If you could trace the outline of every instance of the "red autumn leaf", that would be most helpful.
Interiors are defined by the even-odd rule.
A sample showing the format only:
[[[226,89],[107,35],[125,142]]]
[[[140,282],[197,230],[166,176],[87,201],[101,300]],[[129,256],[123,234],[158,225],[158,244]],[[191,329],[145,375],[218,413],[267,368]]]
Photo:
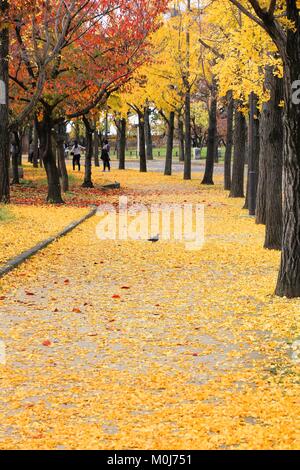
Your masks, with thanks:
[[[1,296],[0,299],[1,301],[6,299],[6,297],[5,296]]]
[[[129,290],[131,288],[128,286],[122,286],[121,289],[125,290]]]
[[[46,340],[44,341],[43,341],[42,345],[46,347],[50,347],[52,343],[50,342],[52,341]]]
[[[81,313],[81,310],[78,308],[73,308],[72,312],[77,313]]]
[[[35,294],[31,292],[27,291],[25,291],[26,295],[29,296],[34,296]]]
[[[120,299],[121,298],[120,295],[119,295],[116,294],[111,297],[114,299]]]
[[[200,355],[197,353],[193,353],[193,357],[198,357]]]
[[[70,282],[67,278],[64,282],[65,284],[69,284]]]

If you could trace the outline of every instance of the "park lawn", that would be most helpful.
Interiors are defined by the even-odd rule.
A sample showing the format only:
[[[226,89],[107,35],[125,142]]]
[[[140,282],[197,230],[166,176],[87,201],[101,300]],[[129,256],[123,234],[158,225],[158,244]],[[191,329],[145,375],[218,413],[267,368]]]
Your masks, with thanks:
[[[127,241],[98,240],[96,236],[97,216],[3,279],[0,302],[0,337],[7,345],[7,363],[1,370],[0,411],[3,420],[0,429],[0,449],[6,449],[258,449],[299,449],[299,362],[292,347],[300,337],[299,321],[300,301],[273,297],[279,262],[279,253],[263,249],[264,229],[242,210],[243,199],[230,200],[222,188],[222,179],[217,177],[215,187],[201,187],[198,179],[183,183],[179,176],[165,178],[160,174],[116,173],[124,185],[130,201],[149,205],[154,202],[205,203],[206,243],[201,251],[187,251],[183,244],[170,241],[156,243]]]
[[[69,224],[85,215],[89,211],[85,208],[58,207],[52,206],[42,207],[13,205],[5,206],[0,206],[0,266],[8,260],[16,256],[34,246],[47,238],[56,234]]]

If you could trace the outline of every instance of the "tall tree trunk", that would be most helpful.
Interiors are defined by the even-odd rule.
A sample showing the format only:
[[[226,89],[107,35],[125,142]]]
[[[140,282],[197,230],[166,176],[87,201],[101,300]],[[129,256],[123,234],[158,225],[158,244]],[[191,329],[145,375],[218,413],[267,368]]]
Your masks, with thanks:
[[[283,131],[282,116],[282,109],[279,105],[281,100],[283,100],[283,87],[282,80],[274,76],[272,67],[268,65],[265,69],[265,81],[264,88],[270,92],[270,100],[263,104],[260,122],[260,148],[259,175],[257,195],[256,220],[256,224],[266,224],[266,219],[267,193],[274,194],[276,200],[276,188],[269,187],[268,182],[268,173],[275,160],[280,166],[279,171],[282,176]],[[280,195],[280,206],[282,203],[282,196],[281,194],[282,182],[278,188]],[[280,226],[282,226],[282,214],[280,217]],[[277,129],[278,125],[281,127]]]
[[[145,138],[146,144],[147,160],[153,160],[153,146],[152,135],[150,119],[151,112],[149,108],[145,107],[144,115],[145,127]]]
[[[38,168],[38,159],[42,160],[41,155],[39,155],[39,139],[37,125],[37,117],[35,117],[35,123],[33,131],[33,162],[32,160],[33,166],[34,168]]]
[[[184,172],[184,180],[191,180],[191,175],[192,169],[191,165],[192,153],[191,129],[191,98],[190,87],[187,83],[187,89],[185,99],[185,149]]]
[[[92,180],[92,170],[93,148],[93,133],[94,131],[90,123],[89,119],[85,116],[84,115],[83,120],[85,126],[86,134],[86,147],[85,166],[85,170],[84,181],[82,185],[83,188],[93,188],[94,186]]]
[[[65,192],[69,191],[69,180],[68,175],[65,158],[65,150],[64,145],[66,132],[66,128],[65,123],[60,123],[57,127],[56,141],[57,145],[58,162],[58,166],[61,180],[61,184],[63,192]]]
[[[285,296],[289,298],[300,297],[300,192],[299,188],[300,174],[300,105],[299,100],[292,97],[292,93],[295,83],[299,83],[300,57],[300,23],[299,12],[296,2],[289,2],[288,9],[288,19],[294,21],[296,30],[288,29],[287,34],[287,45],[284,60],[284,91],[285,103],[284,126],[284,149],[283,172],[283,235],[281,263],[277,285],[276,294],[280,296]]]
[[[184,124],[181,118],[181,116],[178,116],[178,127],[179,145],[179,160],[180,162],[184,162],[185,160],[185,145],[184,128]]]
[[[0,102],[0,203],[10,203],[9,172],[10,148],[9,141],[9,99],[8,86],[9,82],[8,78],[9,52],[9,31],[8,27],[1,27],[0,32],[0,93],[1,97]],[[8,13],[9,5],[8,0],[2,0],[0,10],[1,14],[4,16]]]
[[[227,92],[227,125],[226,148],[225,154],[224,171],[224,190],[231,190],[231,167],[232,161],[233,139],[233,121],[234,105],[234,101],[232,91]]]
[[[205,172],[204,177],[202,183],[204,185],[213,185],[214,183],[213,178],[214,168],[215,154],[215,150],[217,134],[217,105],[216,84],[214,79],[211,94],[211,101],[209,113],[209,126],[208,133],[207,154]]]
[[[260,132],[260,156],[259,171],[258,186],[257,195],[256,218],[256,223],[266,225],[266,208],[267,186],[267,176],[269,159],[268,154],[269,150],[269,126],[273,126],[273,121],[272,116],[274,103],[270,101],[263,104],[261,115]],[[265,81],[267,81],[267,76]]]
[[[252,92],[250,95],[249,104],[250,102],[249,125],[249,171],[248,176],[249,180],[248,185],[248,197],[249,215],[255,216],[256,210],[257,191],[259,170],[259,111],[257,106],[258,104],[258,97]]]
[[[20,142],[19,135],[17,130],[16,129],[13,133],[12,148],[12,168],[13,174],[12,181],[12,185],[18,185],[20,184],[19,175],[19,162],[20,146]]]
[[[94,122],[94,126],[95,130],[94,135],[94,159],[95,167],[100,167],[99,151],[100,149],[100,140],[98,132],[96,128],[96,122]]]
[[[166,161],[165,166],[165,175],[172,175],[172,164],[173,152],[174,136],[175,114],[174,112],[171,112],[167,121],[168,132],[167,141]]]
[[[33,136],[34,126],[31,124],[28,129],[28,162],[31,163],[32,163],[31,157],[32,159],[31,150],[31,145],[33,141]]]
[[[59,172],[56,164],[56,160],[55,156],[53,152],[52,139],[52,131],[53,123],[50,109],[45,109],[43,118],[42,122],[37,124],[41,147],[40,149],[41,155],[47,176],[48,186],[48,191],[47,202],[55,204],[60,204],[64,203],[61,193],[61,189],[59,176]]]
[[[125,118],[123,118],[119,120],[118,127],[118,135],[119,133],[118,140],[118,148],[119,168],[121,170],[125,170],[125,166],[126,148],[126,134],[127,122]]]
[[[265,248],[280,250],[282,245],[282,181],[283,159],[283,111],[280,105],[283,98],[283,80],[274,76],[271,69],[272,76],[270,76],[271,104],[269,124],[269,131],[268,140],[269,148],[267,152],[267,174],[266,185],[267,189],[266,200],[266,225]]]
[[[219,163],[219,137],[217,133],[216,135],[215,144],[214,159],[214,163]]]
[[[246,136],[246,121],[244,115],[238,109],[240,103],[236,103],[235,112],[235,121],[234,142],[234,146],[233,169],[230,196],[230,197],[235,198],[244,197],[244,172],[245,160],[246,142],[245,144]]]
[[[145,133],[145,128],[144,115],[140,110],[138,114],[139,135],[139,147],[140,167],[140,172],[147,172],[147,161],[146,154]]]

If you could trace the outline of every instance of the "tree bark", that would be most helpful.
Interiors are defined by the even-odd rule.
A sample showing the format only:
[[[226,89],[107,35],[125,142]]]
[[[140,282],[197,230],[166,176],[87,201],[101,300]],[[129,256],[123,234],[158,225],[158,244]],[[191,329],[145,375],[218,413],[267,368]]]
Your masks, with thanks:
[[[283,98],[283,80],[272,74],[271,79],[271,113],[269,121],[269,131],[268,140],[269,148],[267,152],[267,176],[266,185],[267,189],[266,196],[266,225],[265,248],[280,250],[282,245],[282,181],[283,159],[283,110],[280,104]]]
[[[31,153],[30,152],[30,146],[33,141],[33,138],[34,126],[31,124],[28,129],[28,159],[28,163],[32,163],[31,157],[32,157]]]
[[[65,123],[64,123],[57,125],[57,131],[56,138],[58,158],[58,165],[61,181],[61,185],[63,192],[65,192],[69,191],[69,180],[68,175],[65,158],[65,151],[64,144],[65,140],[66,128]]]
[[[269,152],[268,143],[268,126],[273,124],[271,117],[273,104],[269,100],[269,102],[263,104],[261,115],[260,136],[260,155],[259,174],[257,196],[256,219],[256,223],[266,225],[266,208],[267,186],[268,158],[268,150]]]
[[[240,103],[236,103],[235,110],[235,121],[234,142],[234,146],[233,169],[230,196],[230,197],[235,198],[244,197],[244,174],[245,158],[246,142],[245,144],[246,136],[246,121],[244,115],[238,109]]]
[[[19,162],[20,146],[20,142],[19,135],[17,130],[16,129],[13,133],[12,148],[12,171],[13,169],[12,185],[18,185],[20,184],[19,175]]]
[[[123,118],[118,121],[117,127],[118,129],[118,152],[119,166],[119,170],[125,170],[125,166],[126,148],[126,134],[127,122],[125,118]]]
[[[139,147],[140,167],[140,172],[147,172],[147,162],[146,153],[145,132],[145,128],[144,115],[140,110],[138,113],[139,137]]]
[[[217,133],[217,105],[216,84],[214,79],[211,94],[211,101],[209,113],[209,126],[208,133],[207,154],[205,172],[204,177],[202,183],[204,185],[214,185],[213,176],[214,170],[215,152]]]
[[[185,145],[184,128],[184,124],[180,116],[178,116],[178,127],[179,145],[179,160],[180,162],[184,162],[185,160]]]
[[[184,180],[191,180],[191,166],[192,152],[191,129],[191,100],[190,87],[187,83],[187,89],[185,99],[185,145],[184,176]]]
[[[44,109],[44,114],[42,122],[38,123],[37,124],[41,148],[40,147],[41,156],[47,176],[48,185],[48,189],[47,202],[55,204],[64,204],[61,193],[61,188],[59,176],[59,172],[56,164],[56,160],[55,156],[53,152],[52,139],[52,132],[53,122],[50,109]]]
[[[249,117],[249,143],[248,184],[248,199],[249,215],[255,216],[256,212],[257,188],[258,184],[259,166],[259,121],[258,99],[257,95],[252,92],[249,99],[249,110],[250,108]]]
[[[173,153],[174,135],[175,117],[175,113],[171,111],[168,119],[167,122],[167,146],[166,157],[165,170],[164,174],[167,176],[168,175],[172,175],[172,167]]]
[[[300,297],[300,192],[299,188],[300,174],[300,106],[298,101],[292,98],[293,84],[299,80],[300,60],[300,23],[299,12],[295,2],[290,2],[288,9],[288,18],[295,22],[296,32],[288,28],[287,35],[287,40],[286,55],[284,58],[284,90],[285,102],[284,125],[284,149],[283,172],[283,237],[281,262],[278,280],[276,290],[277,295],[291,298]]]
[[[145,140],[146,144],[147,160],[153,160],[153,146],[152,135],[150,119],[151,112],[149,108],[145,107],[144,115],[145,127]]]
[[[100,140],[98,132],[96,128],[96,121],[94,124],[95,131],[94,134],[94,159],[95,167],[100,167],[99,151],[100,147]]]
[[[83,120],[85,126],[86,134],[86,146],[85,167],[85,171],[84,180],[82,186],[84,188],[94,188],[94,185],[92,181],[92,170],[93,148],[93,134],[94,130],[91,125],[89,119],[85,116],[84,115]]]
[[[9,54],[9,31],[8,27],[0,28],[0,80],[2,83],[2,103],[0,103],[0,203],[10,203],[9,171],[10,150],[9,137],[9,96],[8,89],[9,83],[8,76]],[[8,12],[9,4],[7,0],[3,0],[1,3],[1,14],[4,16]]]
[[[35,123],[33,131],[33,161],[32,159],[33,166],[34,168],[38,168],[38,162],[39,156],[41,159],[41,155],[39,155],[39,139],[37,125],[37,118],[35,118]]]
[[[224,190],[231,190],[231,167],[232,161],[233,139],[233,123],[234,103],[232,91],[227,92],[227,125],[226,148],[225,154],[224,171]]]

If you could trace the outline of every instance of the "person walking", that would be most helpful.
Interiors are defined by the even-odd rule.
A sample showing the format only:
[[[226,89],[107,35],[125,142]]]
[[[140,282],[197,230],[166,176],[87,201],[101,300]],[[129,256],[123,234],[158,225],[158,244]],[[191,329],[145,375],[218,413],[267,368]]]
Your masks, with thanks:
[[[80,146],[78,143],[78,141],[75,141],[74,144],[73,149],[72,147],[71,153],[73,156],[73,171],[75,171],[77,165],[78,167],[78,171],[80,171],[81,167],[81,162],[80,164],[81,156],[81,150],[85,150],[84,147]]]
[[[109,173],[111,169],[110,162],[110,146],[108,140],[104,140],[104,145],[102,149],[102,153],[101,158],[103,162],[103,172],[105,172],[107,167]]]

